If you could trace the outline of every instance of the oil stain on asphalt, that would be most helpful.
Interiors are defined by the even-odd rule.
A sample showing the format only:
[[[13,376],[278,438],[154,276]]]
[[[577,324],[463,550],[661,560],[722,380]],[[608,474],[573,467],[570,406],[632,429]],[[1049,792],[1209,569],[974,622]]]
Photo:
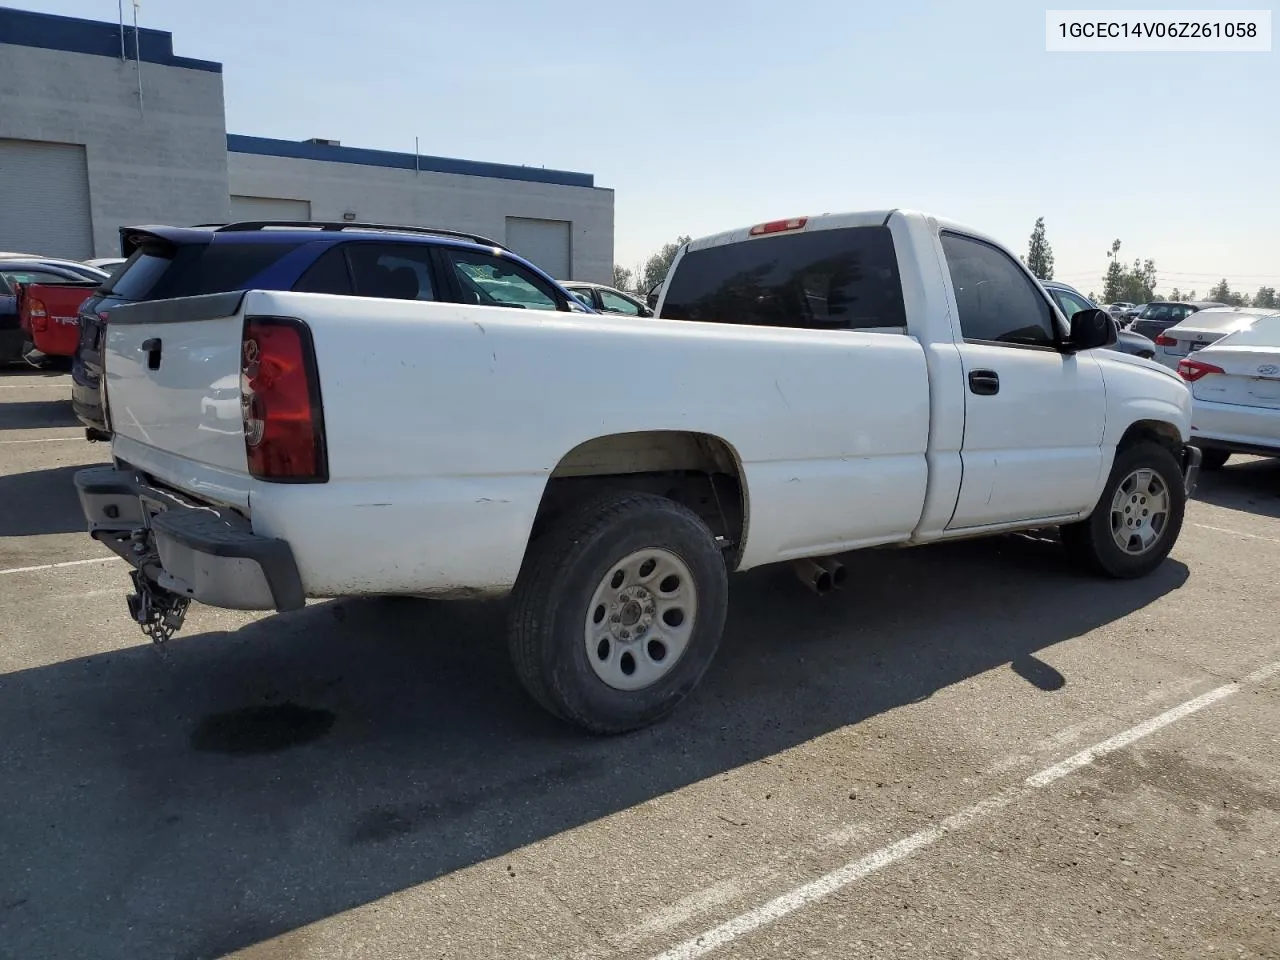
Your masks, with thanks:
[[[329,732],[336,717],[331,711],[309,708],[289,702],[278,704],[253,706],[226,712],[210,714],[201,720],[191,735],[191,745],[196,751],[234,755],[267,754],[284,750],[319,739]]]

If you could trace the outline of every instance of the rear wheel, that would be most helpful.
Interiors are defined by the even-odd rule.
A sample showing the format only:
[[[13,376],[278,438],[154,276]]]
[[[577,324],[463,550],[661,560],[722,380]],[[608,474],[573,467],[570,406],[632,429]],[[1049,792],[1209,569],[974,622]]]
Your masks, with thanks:
[[[720,550],[705,523],[689,509],[662,497],[636,493],[610,496],[588,504],[555,522],[544,535],[532,544],[514,591],[509,631],[510,650],[517,675],[533,698],[551,712],[594,733],[618,733],[652,724],[670,712],[690,693],[710,664],[720,640],[727,606],[727,572]]]
[[[1228,451],[1216,448],[1201,448],[1202,457],[1201,466],[1201,470],[1218,470],[1224,467],[1232,454]]]
[[[1185,490],[1178,461],[1167,448],[1152,442],[1140,442],[1118,451],[1109,478],[1090,518],[1061,527],[1062,540],[1074,558],[1090,571],[1113,578],[1136,578],[1148,574],[1161,564],[1174,545],[1181,529],[1185,507]]]

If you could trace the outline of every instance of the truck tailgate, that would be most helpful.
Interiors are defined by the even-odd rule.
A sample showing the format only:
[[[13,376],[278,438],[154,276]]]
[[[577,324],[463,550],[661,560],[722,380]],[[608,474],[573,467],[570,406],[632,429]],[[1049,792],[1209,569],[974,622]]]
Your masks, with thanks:
[[[185,461],[247,477],[247,463],[240,407],[240,374],[243,320],[240,313],[243,292],[139,303],[111,310],[103,351],[109,421],[117,436],[167,455],[164,462]]]
[[[78,314],[80,305],[91,296],[98,285],[92,281],[72,282],[62,284],[46,283],[18,285],[18,310],[21,325],[38,351],[51,356],[70,356],[74,354],[80,333]]]

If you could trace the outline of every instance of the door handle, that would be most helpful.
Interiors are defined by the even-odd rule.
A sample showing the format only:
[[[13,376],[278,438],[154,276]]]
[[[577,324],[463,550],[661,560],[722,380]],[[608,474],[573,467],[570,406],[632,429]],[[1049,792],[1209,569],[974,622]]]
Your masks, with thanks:
[[[970,389],[975,395],[988,396],[998,394],[1000,386],[998,374],[992,370],[973,370],[968,375],[968,381]]]
[[[161,359],[162,342],[160,338],[150,338],[141,343],[141,348],[147,355],[147,365],[149,370],[158,370]]]

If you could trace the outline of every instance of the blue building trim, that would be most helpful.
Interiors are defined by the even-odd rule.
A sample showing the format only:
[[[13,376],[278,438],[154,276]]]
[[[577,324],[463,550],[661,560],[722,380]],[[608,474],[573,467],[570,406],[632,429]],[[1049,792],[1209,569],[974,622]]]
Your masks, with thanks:
[[[120,26],[114,23],[33,12],[0,6],[0,43],[116,58],[120,58]],[[136,56],[143,62],[215,73],[222,73],[222,63],[175,56],[172,50],[172,33],[141,27],[135,32],[130,24],[124,29],[126,58],[133,60]]]
[[[413,154],[239,135],[227,134],[228,152],[414,170],[416,158]],[[416,159],[416,168],[422,171],[590,188],[594,186],[594,175],[541,168],[420,155]]]

